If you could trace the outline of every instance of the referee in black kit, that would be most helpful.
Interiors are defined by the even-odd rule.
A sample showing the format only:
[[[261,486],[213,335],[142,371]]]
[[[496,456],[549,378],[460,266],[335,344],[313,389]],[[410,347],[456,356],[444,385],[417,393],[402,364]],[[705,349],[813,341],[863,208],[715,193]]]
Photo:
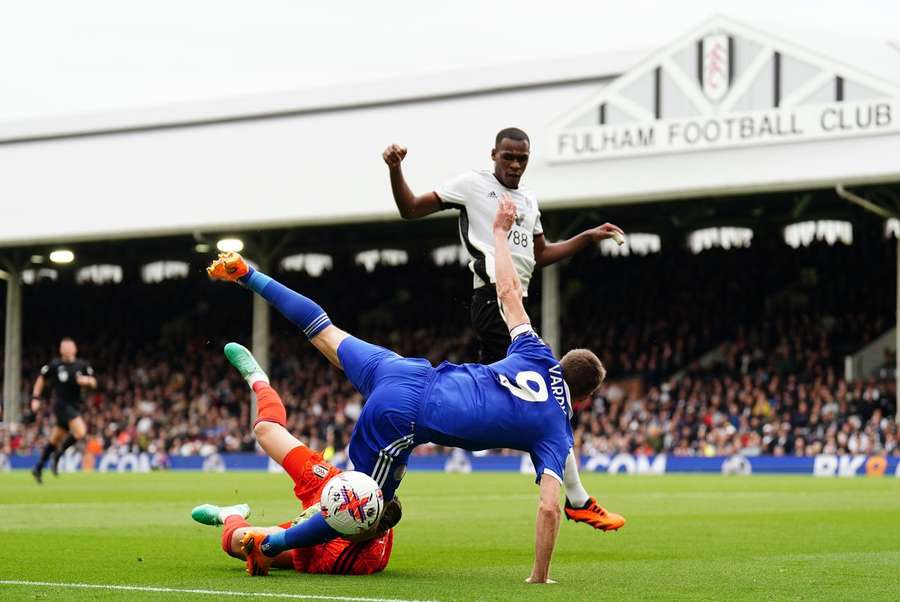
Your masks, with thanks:
[[[459,229],[461,241],[470,256],[469,266],[473,274],[474,290],[471,309],[472,324],[478,335],[481,346],[479,362],[485,364],[503,359],[510,343],[508,328],[500,316],[496,297],[492,224],[501,194],[508,194],[516,204],[516,221],[507,238],[514,264],[526,295],[534,269],[557,262],[578,252],[594,242],[614,237],[622,244],[624,233],[619,227],[608,223],[585,231],[565,241],[550,243],[545,240],[536,195],[518,185],[530,160],[530,141],[526,133],[518,128],[506,128],[497,133],[491,155],[494,164],[493,171],[470,171],[456,177],[433,191],[417,196],[411,191],[402,173],[401,164],[407,153],[406,148],[393,144],[384,151],[383,158],[388,166],[393,196],[403,219],[417,219],[445,209],[459,209]]]
[[[92,368],[86,361],[77,358],[77,346],[72,338],[64,338],[60,343],[59,351],[60,356],[41,368],[40,374],[34,383],[31,403],[32,411],[37,412],[40,406],[41,398],[48,384],[54,394],[54,413],[56,417],[56,423],[39,461],[33,468],[31,472],[38,483],[42,483],[42,474],[45,463],[51,458],[51,471],[58,477],[57,466],[60,458],[66,449],[85,436],[87,429],[85,422],[81,415],[83,387],[96,388],[97,382]]]

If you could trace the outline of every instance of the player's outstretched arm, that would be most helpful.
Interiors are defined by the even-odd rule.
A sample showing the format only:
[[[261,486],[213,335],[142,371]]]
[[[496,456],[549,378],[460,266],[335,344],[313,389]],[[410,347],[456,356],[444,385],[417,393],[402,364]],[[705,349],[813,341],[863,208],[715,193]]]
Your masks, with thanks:
[[[502,316],[510,330],[522,324],[531,323],[522,303],[523,294],[523,288],[513,265],[511,253],[508,246],[507,236],[515,220],[516,215],[515,204],[505,192],[501,197],[493,226],[495,256],[496,288]]]
[[[433,191],[418,196],[413,193],[407,183],[402,172],[401,164],[407,153],[407,148],[392,143],[383,153],[383,158],[389,169],[390,179],[393,196],[401,217],[405,219],[417,219],[442,210],[440,198]]]
[[[614,238],[618,241],[624,242],[624,231],[616,225],[609,223],[604,224],[584,231],[566,240],[553,243],[547,242],[543,234],[534,236],[534,251],[536,266],[541,267],[552,264],[577,253],[587,247],[593,242],[598,242],[605,239]]]
[[[552,583],[549,578],[549,568],[558,533],[561,517],[559,499],[561,486],[559,481],[551,475],[545,474],[541,476],[540,489],[540,499],[537,516],[536,527],[535,561],[531,575],[526,581],[530,583]]]

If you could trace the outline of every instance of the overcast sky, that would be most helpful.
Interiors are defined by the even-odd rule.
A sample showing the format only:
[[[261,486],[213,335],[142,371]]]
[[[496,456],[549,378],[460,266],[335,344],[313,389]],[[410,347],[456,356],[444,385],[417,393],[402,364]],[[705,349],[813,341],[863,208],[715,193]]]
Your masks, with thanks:
[[[712,14],[883,40],[900,39],[900,0],[586,0],[518,1],[458,0],[434,2],[423,0],[312,2],[293,0],[0,0],[0,121],[11,121],[313,87],[366,80],[412,76],[421,73],[525,62],[538,58],[559,57],[620,49],[650,49],[666,44]]]

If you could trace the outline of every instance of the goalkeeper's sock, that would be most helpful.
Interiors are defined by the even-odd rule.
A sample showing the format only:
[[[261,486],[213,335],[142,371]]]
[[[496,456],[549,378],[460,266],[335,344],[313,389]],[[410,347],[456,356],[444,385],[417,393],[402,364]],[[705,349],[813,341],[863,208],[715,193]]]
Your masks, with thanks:
[[[566,460],[564,471],[564,482],[566,493],[566,498],[572,506],[579,508],[583,507],[588,501],[590,497],[582,484],[578,470],[577,463],[573,451],[570,450]]]
[[[286,410],[279,395],[267,382],[262,381],[258,381],[252,384],[253,391],[257,394],[257,408],[258,414],[254,426],[260,422],[272,422],[281,425],[283,428],[286,424]]]
[[[226,357],[245,379],[257,396],[257,418],[253,426],[260,422],[272,422],[285,427],[286,421],[286,410],[278,393],[270,386],[268,377],[248,349],[237,343],[231,342],[225,345],[224,352]]]
[[[264,298],[289,320],[302,330],[309,340],[313,338],[331,324],[329,317],[318,304],[301,294],[288,288],[265,274],[249,266],[249,272],[238,280],[246,286]]]
[[[229,556],[238,557],[232,550],[232,538],[234,533],[237,529],[250,526],[244,517],[239,514],[233,514],[224,518],[224,527],[222,535],[222,548]]]
[[[322,514],[319,513],[309,519],[282,532],[270,534],[264,539],[260,548],[265,556],[274,557],[285,550],[304,547],[309,547],[327,542],[340,536],[338,532],[328,525]]]

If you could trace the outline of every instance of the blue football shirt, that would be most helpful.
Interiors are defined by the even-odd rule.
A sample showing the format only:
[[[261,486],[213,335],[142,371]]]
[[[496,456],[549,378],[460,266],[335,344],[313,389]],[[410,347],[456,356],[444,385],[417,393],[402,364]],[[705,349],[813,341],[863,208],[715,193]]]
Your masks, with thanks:
[[[559,361],[532,329],[522,327],[508,349],[507,358],[489,365],[444,363],[437,367],[437,373],[422,407],[416,430],[424,429],[429,441],[442,445],[458,447],[473,451],[495,448],[509,448],[529,452],[535,467],[538,482],[543,474],[549,474],[561,481],[567,456],[573,444],[573,436],[570,423],[571,401]]]

